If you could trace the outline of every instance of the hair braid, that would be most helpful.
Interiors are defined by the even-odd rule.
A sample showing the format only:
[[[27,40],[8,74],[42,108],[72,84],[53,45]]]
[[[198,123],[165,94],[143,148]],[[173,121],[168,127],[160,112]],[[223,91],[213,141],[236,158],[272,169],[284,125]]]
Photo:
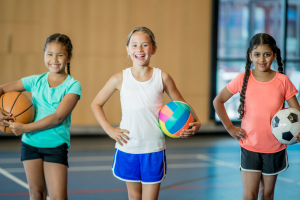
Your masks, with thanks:
[[[245,73],[243,81],[242,89],[240,95],[240,103],[241,103],[238,109],[238,113],[240,114],[239,119],[242,119],[244,115],[245,96],[246,91],[249,77],[250,73],[250,70],[252,61],[250,59],[249,54],[251,53],[249,48],[248,47],[247,53],[245,71]]]
[[[67,72],[70,76],[70,63],[71,62],[67,63]]]
[[[283,65],[281,56],[281,52],[279,48],[277,46],[277,57],[276,57],[278,68],[278,72],[282,74],[284,74],[283,69]]]

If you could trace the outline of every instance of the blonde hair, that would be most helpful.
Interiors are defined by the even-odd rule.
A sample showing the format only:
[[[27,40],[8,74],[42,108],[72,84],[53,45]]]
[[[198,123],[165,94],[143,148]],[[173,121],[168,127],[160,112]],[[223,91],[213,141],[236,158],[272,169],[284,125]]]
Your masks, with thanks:
[[[152,31],[146,27],[141,26],[137,26],[139,27],[134,28],[129,34],[127,38],[126,45],[127,46],[128,46],[131,38],[133,34],[133,33],[138,32],[142,32],[148,34],[151,39],[151,44],[154,46],[152,47],[156,46],[157,43],[156,42],[155,37]]]

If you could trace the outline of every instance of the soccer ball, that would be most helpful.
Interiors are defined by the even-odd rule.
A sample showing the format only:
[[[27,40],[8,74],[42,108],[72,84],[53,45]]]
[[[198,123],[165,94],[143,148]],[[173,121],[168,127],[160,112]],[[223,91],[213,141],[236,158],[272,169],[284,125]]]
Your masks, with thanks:
[[[271,122],[271,127],[273,135],[275,136],[278,141],[284,144],[291,145],[297,143],[297,141],[295,137],[300,131],[300,111],[294,108],[286,108],[288,109],[283,109],[277,112],[274,116]]]

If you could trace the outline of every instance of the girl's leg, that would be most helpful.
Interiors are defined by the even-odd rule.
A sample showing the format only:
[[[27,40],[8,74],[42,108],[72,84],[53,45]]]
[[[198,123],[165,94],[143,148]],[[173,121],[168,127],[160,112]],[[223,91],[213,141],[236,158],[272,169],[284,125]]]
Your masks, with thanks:
[[[160,187],[161,183],[157,183],[159,184],[143,184],[142,187],[142,199],[145,200],[157,200],[159,195]]]
[[[259,186],[261,177],[261,173],[259,172],[250,172],[241,170],[242,175],[243,189],[243,200],[257,200],[258,196]]]
[[[47,191],[45,181],[43,165],[43,160],[41,159],[35,159],[31,160],[27,160],[23,161],[23,163],[25,170],[27,179],[29,186],[29,188],[30,200],[46,200],[47,195]]]
[[[262,175],[261,183],[262,189],[261,191],[260,189],[260,196],[259,194],[260,200],[273,200],[274,198],[274,194],[275,186],[277,178],[277,175],[268,176],[266,175]]]
[[[67,166],[62,164],[48,162],[44,162],[44,170],[46,182],[49,193],[50,199],[53,200],[66,200],[68,199],[67,190]]]
[[[262,176],[261,178],[259,188],[259,200],[263,200],[263,195],[264,187],[262,179]]]
[[[128,191],[128,194],[129,200],[142,200],[142,184],[139,182],[126,182],[127,187]]]

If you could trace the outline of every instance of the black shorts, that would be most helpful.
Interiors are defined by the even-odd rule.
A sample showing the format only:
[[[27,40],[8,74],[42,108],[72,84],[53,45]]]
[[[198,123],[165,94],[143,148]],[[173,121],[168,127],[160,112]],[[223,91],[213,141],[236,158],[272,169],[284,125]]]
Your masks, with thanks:
[[[46,162],[57,163],[62,164],[68,166],[68,145],[65,143],[57,147],[53,148],[39,148],[31,146],[23,142],[22,141],[21,152],[21,161],[37,159],[41,158],[42,160]]]
[[[241,164],[240,169],[244,171],[255,172],[260,172],[264,175],[276,175],[284,171],[288,168],[289,165],[288,160],[286,149],[283,150],[279,152],[273,153],[263,153],[253,152],[245,149],[241,147]]]

